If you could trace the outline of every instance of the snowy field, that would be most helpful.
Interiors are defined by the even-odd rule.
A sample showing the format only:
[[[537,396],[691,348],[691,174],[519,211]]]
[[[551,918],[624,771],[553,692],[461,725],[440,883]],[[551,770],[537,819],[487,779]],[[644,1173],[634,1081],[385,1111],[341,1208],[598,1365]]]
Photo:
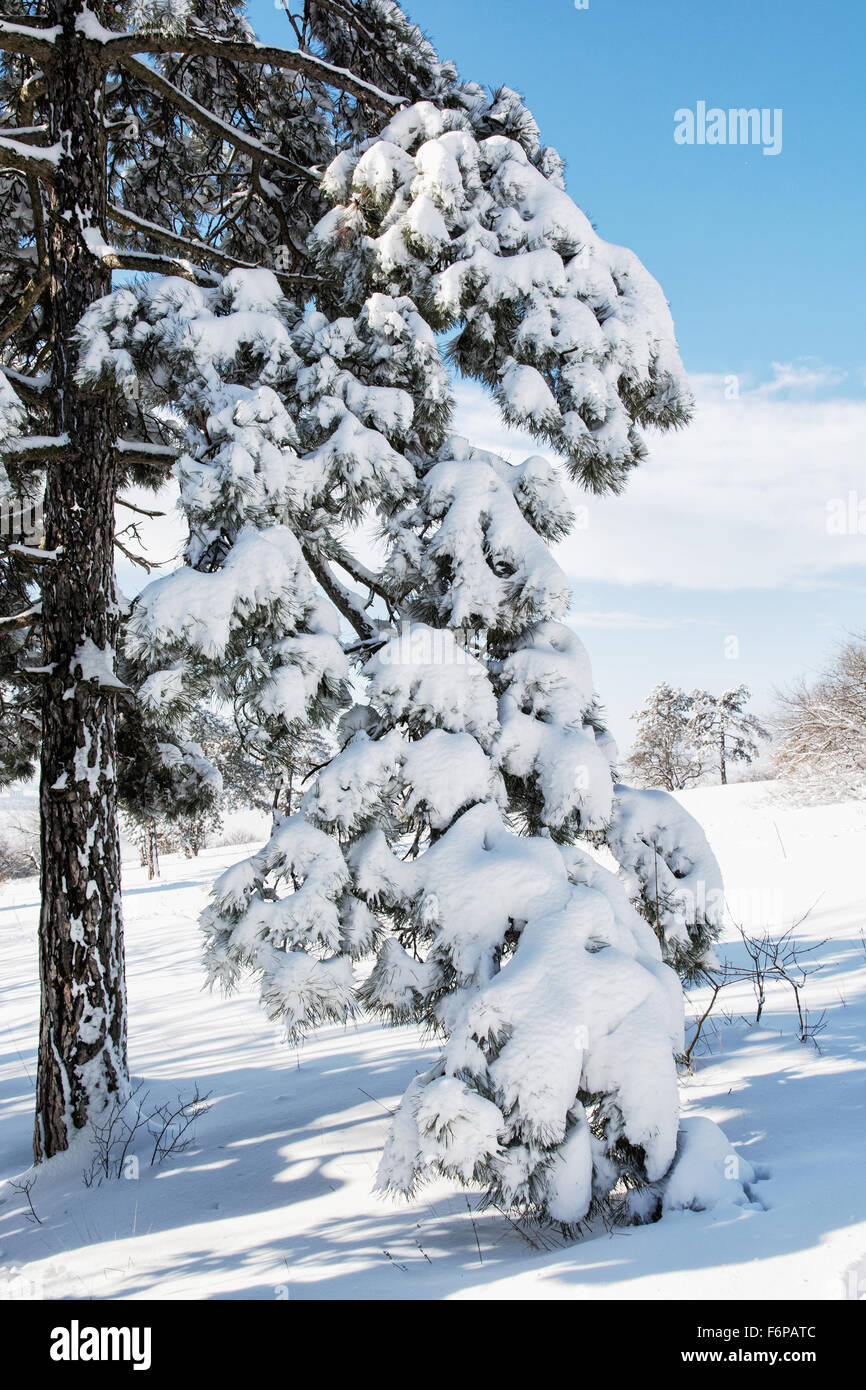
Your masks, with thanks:
[[[866,803],[796,810],[772,803],[769,784],[754,783],[683,793],[682,800],[704,825],[724,872],[730,909],[746,928],[784,930],[793,923],[804,947],[826,940],[812,958],[824,967],[805,988],[811,1018],[827,1010],[818,1045],[798,1042],[792,996],[772,990],[760,1027],[749,1026],[755,1005],[747,985],[725,992],[709,1041],[682,1089],[685,1115],[710,1117],[722,1126],[733,1146],[765,1175],[754,1190],[761,1204],[675,1213],[654,1226],[611,1233],[602,1229],[575,1244],[518,1225],[495,1211],[478,1213],[461,1191],[439,1180],[409,1204],[380,1199],[370,1192],[391,1109],[430,1052],[413,1028],[385,1029],[375,1024],[324,1030],[299,1050],[286,1047],[249,992],[226,1001],[203,992],[196,921],[215,873],[244,853],[238,846],[162,860],[162,881],[150,884],[135,863],[125,867],[131,1068],[155,1099],[208,1091],[212,1108],[198,1121],[193,1148],[155,1168],[143,1151],[139,1177],[84,1187],[81,1154],[70,1155],[41,1171],[30,1194],[37,1223],[22,1192],[9,1184],[30,1164],[38,995],[36,977],[37,884],[30,878],[0,887],[0,1179],[0,1296],[98,1299],[475,1298],[841,1299],[866,1296],[866,1188],[863,1159],[866,1112],[866,894],[863,876]],[[743,961],[733,928],[722,950]],[[689,1015],[699,1010],[702,994],[689,996]]]

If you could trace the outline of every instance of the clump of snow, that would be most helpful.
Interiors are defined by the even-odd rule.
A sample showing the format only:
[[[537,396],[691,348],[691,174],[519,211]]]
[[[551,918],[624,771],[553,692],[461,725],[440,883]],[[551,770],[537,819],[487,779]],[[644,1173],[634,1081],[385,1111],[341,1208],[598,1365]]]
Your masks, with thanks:
[[[435,629],[421,623],[406,623],[398,635],[389,639],[366,665],[371,703],[393,719],[472,734],[483,747],[488,747],[496,727],[496,703],[484,665],[458,644],[452,631],[447,628]]]
[[[687,1209],[695,1211],[713,1210],[730,1206],[746,1206],[753,1200],[751,1186],[758,1178],[755,1169],[742,1155],[734,1151],[721,1128],[707,1117],[696,1116],[682,1120],[677,1142],[676,1156],[663,1185],[663,1210],[668,1211]]]
[[[699,824],[672,795],[660,790],[639,790],[620,784],[615,787],[611,820],[605,836],[606,844],[620,865],[624,882],[632,902],[640,904],[660,935],[672,962],[688,961],[688,972],[713,962],[712,943],[721,928],[724,914],[724,890],[719,865]]]
[[[124,683],[117,678],[115,671],[116,656],[113,649],[98,648],[91,638],[84,638],[77,646],[70,666],[80,680],[97,684],[100,688],[111,689],[125,689]]]

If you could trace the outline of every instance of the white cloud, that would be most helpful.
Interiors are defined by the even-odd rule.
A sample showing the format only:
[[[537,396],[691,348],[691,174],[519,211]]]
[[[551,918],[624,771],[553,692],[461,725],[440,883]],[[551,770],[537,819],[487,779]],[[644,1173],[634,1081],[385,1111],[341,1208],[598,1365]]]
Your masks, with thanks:
[[[822,363],[815,359],[800,359],[795,363],[772,363],[773,379],[756,387],[754,391],[755,396],[777,395],[786,392],[792,392],[798,395],[809,394],[839,386],[847,377],[847,373]]]
[[[779,368],[775,380],[783,383],[789,398],[780,399],[782,389],[741,388],[737,399],[725,398],[726,377],[698,376],[691,378],[697,405],[691,426],[671,435],[648,434],[649,458],[634,472],[624,495],[600,499],[573,491],[573,498],[588,507],[588,527],[574,532],[558,549],[558,559],[574,580],[590,579],[607,583],[669,585],[693,589],[775,588],[826,583],[837,571],[866,564],[866,534],[840,534],[827,522],[838,513],[839,502],[863,501],[863,529],[866,533],[866,401],[839,397],[829,400],[811,398],[819,370],[810,370],[808,382],[795,369]],[[456,428],[479,445],[503,452],[514,461],[543,450],[526,436],[504,428],[483,387],[459,383]]]

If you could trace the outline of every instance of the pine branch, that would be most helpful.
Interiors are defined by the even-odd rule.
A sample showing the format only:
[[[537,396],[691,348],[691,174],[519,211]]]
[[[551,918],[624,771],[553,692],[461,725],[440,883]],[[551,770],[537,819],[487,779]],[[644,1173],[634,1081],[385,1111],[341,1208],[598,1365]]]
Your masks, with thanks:
[[[50,550],[26,545],[22,543],[13,543],[3,547],[3,555],[28,566],[40,566],[53,563],[59,558],[61,553],[60,549]]]
[[[370,593],[370,602],[374,594],[383,599],[392,618],[396,616],[394,606],[394,597],[383,585],[379,576],[358,561],[341,547],[336,547],[332,559],[355,580],[366,587]]]
[[[37,30],[49,30],[55,28],[48,14],[15,14],[11,15],[4,12],[0,16],[0,21],[19,27],[23,24]]]
[[[2,133],[5,138],[11,139],[25,144],[39,146],[39,142],[46,139],[48,134],[48,128],[46,124],[41,125],[18,127],[3,127]]]
[[[335,561],[355,579],[366,586],[378,592],[385,592],[380,590],[378,576],[376,575],[348,552],[340,546],[334,556]]]
[[[376,34],[360,20],[356,11],[348,4],[341,3],[340,0],[315,0],[317,8],[341,18],[347,25],[362,35],[370,45],[376,44]]]
[[[27,376],[7,366],[0,365],[0,370],[14,388],[17,395],[29,405],[35,409],[48,405],[47,392],[51,379],[47,373],[36,376]]]
[[[361,604],[361,600],[336,579],[326,562],[307,546],[302,546],[303,554],[312,573],[324,591],[365,644],[381,641],[381,636],[375,623],[368,617]]]
[[[102,261],[113,269],[177,276],[191,281],[206,288],[211,288],[220,280],[218,275],[183,258],[176,258],[157,254],[110,247],[105,247],[101,255]]]
[[[294,71],[360,99],[372,108],[387,114],[400,107],[405,102],[401,96],[385,92],[348,71],[302,50],[287,50],[262,44],[256,41],[223,40],[199,31],[190,34],[175,36],[160,34],[119,34],[106,39],[101,45],[106,62],[122,61],[128,56],[139,54],[160,55],[178,53],[186,55],[211,57],[239,63],[259,64],[286,71]]]
[[[20,88],[19,99],[22,106],[32,105],[36,101],[46,95],[48,86],[46,75],[40,71],[26,78]]]
[[[43,267],[24,292],[15,307],[7,316],[0,326],[0,346],[6,343],[17,331],[29,316],[48,284],[48,274],[47,267]]]
[[[109,217],[119,224],[172,248],[184,251],[187,256],[197,261],[212,261],[214,265],[227,272],[235,268],[246,269],[258,268],[251,263],[239,260],[202,242],[187,239],[172,231],[138,216],[114,204],[108,206]],[[273,270],[274,274],[280,283],[289,286],[320,283],[316,277],[291,274]],[[125,251],[116,254],[127,256],[139,254]]]
[[[160,510],[153,510],[144,508],[133,503],[124,498],[118,497],[116,500],[118,505],[122,506],[138,514],[151,518],[163,517],[167,514]]]
[[[149,574],[155,567],[155,563],[147,560],[143,556],[137,555],[124,545],[120,540],[116,534],[114,540],[114,544],[119,551],[134,565],[144,569]]]
[[[55,52],[54,40],[61,32],[60,26],[40,30],[6,19],[0,19],[0,50],[9,53],[34,57],[45,63],[51,60]],[[31,17],[25,16],[29,21]]]
[[[258,159],[265,159],[286,170],[314,183],[319,183],[319,176],[312,170],[294,161],[264,144],[256,138],[225,122],[188,96],[149,65],[130,55],[121,60],[122,67],[176,107],[192,120],[210,130],[228,143]]]
[[[168,446],[150,443],[146,441],[133,441],[122,439],[117,441],[115,448],[118,460],[122,464],[128,466],[133,465],[153,467],[169,471],[178,458],[177,451]]]
[[[49,147],[34,146],[0,135],[0,167],[16,170],[27,175],[34,175],[46,183],[54,182],[56,175],[56,162],[62,152],[59,143]]]
[[[41,603],[36,603],[16,614],[0,617],[0,633],[9,632],[33,626],[41,614]]]
[[[31,436],[7,438],[0,448],[0,455],[28,464],[39,463],[70,458],[73,452],[68,435],[50,436]]]
[[[227,268],[240,267],[244,264],[212,248],[205,243],[185,238],[169,229],[138,216],[115,204],[108,204],[108,217],[116,223],[140,234],[161,242],[169,248],[186,251],[187,256],[199,261],[204,258],[211,259],[218,264],[224,263]]]

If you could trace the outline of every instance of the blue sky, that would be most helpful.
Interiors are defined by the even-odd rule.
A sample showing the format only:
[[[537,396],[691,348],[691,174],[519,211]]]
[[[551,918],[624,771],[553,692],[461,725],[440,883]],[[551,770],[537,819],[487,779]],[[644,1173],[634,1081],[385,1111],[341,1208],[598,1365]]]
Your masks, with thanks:
[[[837,500],[866,499],[866,278],[863,274],[866,14],[861,0],[730,0],[722,5],[685,0],[592,0],[581,10],[570,0],[414,0],[408,11],[464,76],[491,85],[504,83],[523,92],[547,140],[566,158],[568,190],[606,239],[631,246],[662,284],[672,308],[683,359],[694,381],[699,407],[692,427],[674,439],[650,439],[651,455],[623,498],[590,504],[588,528],[565,545],[561,557],[575,581],[574,621],[592,656],[597,685],[621,744],[630,741],[629,713],[658,679],[717,689],[746,680],[763,710],[771,705],[773,688],[816,669],[846,631],[866,628],[866,534],[828,532],[827,518]],[[765,156],[759,146],[678,145],[673,139],[675,111],[705,105],[782,109],[782,152]],[[479,391],[460,392],[460,427],[516,457],[530,444],[503,430]],[[280,8],[255,0],[249,14],[261,38],[289,44],[292,36]]]

